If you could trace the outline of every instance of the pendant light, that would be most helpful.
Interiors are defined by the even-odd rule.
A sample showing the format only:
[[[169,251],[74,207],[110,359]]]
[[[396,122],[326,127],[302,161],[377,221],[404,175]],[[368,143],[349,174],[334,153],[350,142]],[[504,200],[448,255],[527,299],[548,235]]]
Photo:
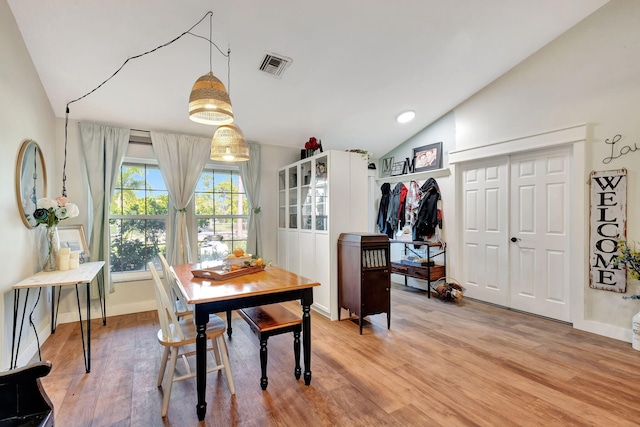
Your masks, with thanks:
[[[210,61],[210,72],[197,79],[192,89],[189,100],[189,118],[193,121],[204,124],[213,125],[222,125],[232,123],[234,119],[230,97],[224,85],[212,72],[212,13],[210,16],[210,35],[209,39]]]
[[[233,123],[234,118],[230,98],[222,82],[210,72],[197,79],[190,94],[189,105],[189,118],[193,121],[204,124],[213,125],[221,125]]]
[[[234,123],[219,126],[215,132],[212,140],[210,156],[211,160],[228,161],[232,162],[239,161],[245,161],[249,160],[249,147],[244,137],[242,130]]]
[[[214,160],[231,162],[244,161],[249,161],[249,147],[242,131],[235,123],[221,125],[217,128],[213,136],[211,145],[210,158]],[[231,88],[230,79],[230,51],[228,51],[227,59],[228,61],[228,71],[229,93]]]

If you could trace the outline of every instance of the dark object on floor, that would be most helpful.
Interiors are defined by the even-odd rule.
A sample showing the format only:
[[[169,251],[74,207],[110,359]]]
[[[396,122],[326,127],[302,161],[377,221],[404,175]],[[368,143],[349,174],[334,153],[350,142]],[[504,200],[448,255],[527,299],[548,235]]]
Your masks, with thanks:
[[[48,375],[51,370],[51,362],[43,361],[0,373],[0,426],[9,427],[54,426],[54,420],[53,405],[41,384],[40,378]]]
[[[296,379],[299,379],[301,375],[300,360],[300,337],[302,320],[297,316],[278,304],[271,304],[262,306],[245,308],[238,311],[240,315],[249,325],[253,331],[257,334],[260,341],[261,383],[262,390],[266,390],[268,385],[267,370],[267,339],[272,336],[289,332],[293,332],[294,338],[294,351],[295,367],[294,374]]]
[[[462,299],[462,297],[466,289],[459,284],[455,279],[443,277],[444,278],[439,279],[431,284],[432,289],[440,299],[447,301]]]

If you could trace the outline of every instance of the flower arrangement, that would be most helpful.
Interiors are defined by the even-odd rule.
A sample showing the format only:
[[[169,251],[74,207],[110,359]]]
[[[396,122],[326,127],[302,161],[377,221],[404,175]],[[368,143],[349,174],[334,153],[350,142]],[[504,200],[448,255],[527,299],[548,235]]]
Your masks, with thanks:
[[[54,199],[46,198],[42,198],[37,201],[37,209],[33,212],[33,217],[38,225],[43,223],[48,228],[55,226],[62,220],[79,216],[79,210],[77,205],[68,202],[66,197],[61,196]]]
[[[614,266],[624,265],[629,274],[630,279],[640,280],[640,251],[631,248],[628,244],[626,240],[620,240],[618,243],[618,249],[620,253],[614,260]],[[632,295],[630,296],[623,296],[622,299],[640,299],[640,295]]]
[[[322,148],[321,141],[314,137],[312,137],[305,143],[304,147],[305,149],[314,151],[320,149],[321,153],[322,152]]]

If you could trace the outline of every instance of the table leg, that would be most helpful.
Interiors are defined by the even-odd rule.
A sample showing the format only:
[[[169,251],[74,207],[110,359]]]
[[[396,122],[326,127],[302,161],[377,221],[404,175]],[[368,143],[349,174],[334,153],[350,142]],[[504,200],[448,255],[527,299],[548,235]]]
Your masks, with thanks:
[[[106,326],[106,291],[104,287],[104,280],[103,271],[100,271],[97,276],[98,285],[99,299],[101,311],[103,326]]]
[[[29,292],[29,288],[27,288],[25,300],[23,308],[20,330],[16,341],[16,336],[18,315],[19,311],[20,289],[14,289],[14,303],[13,326],[12,344],[11,359],[10,369],[14,369],[17,367],[19,352],[20,344],[24,323]]]
[[[77,303],[79,318],[79,324],[81,331],[82,347],[85,364],[85,368],[87,373],[89,373],[90,368],[88,364],[88,360],[85,342],[85,337],[83,325],[82,321],[81,308],[79,294],[78,286],[76,283],[75,287]],[[87,326],[89,324],[87,321]],[[89,335],[89,333],[86,334]]]
[[[86,294],[87,316],[87,344],[86,367],[86,372],[89,373],[91,368],[91,360],[90,356],[91,352],[91,319],[90,310],[91,306],[90,301],[90,294],[91,282],[87,282],[86,287],[87,289]]]
[[[55,305],[56,301],[55,296],[55,291],[56,287],[52,285],[51,311],[51,334],[54,334],[56,329],[56,309],[55,311],[56,306]]]
[[[207,404],[205,399],[206,383],[206,372],[207,368],[206,351],[207,342],[206,327],[208,321],[209,315],[205,310],[200,311],[196,305],[195,315],[196,331],[196,374],[197,396],[197,416],[200,421],[204,420],[206,412]]]
[[[306,386],[310,385],[311,379],[311,371],[310,367],[311,355],[311,326],[310,309],[310,305],[303,301],[303,314],[302,318],[303,330],[303,341],[304,367],[304,381]]]
[[[53,285],[52,288],[52,308],[51,329],[51,333],[54,334],[56,330],[57,326],[57,317],[59,312],[59,308],[61,293],[61,287]],[[56,301],[56,287],[58,292],[58,297]]]
[[[231,310],[227,310],[226,312],[227,322],[227,334],[229,339],[231,338],[232,332],[232,314]]]

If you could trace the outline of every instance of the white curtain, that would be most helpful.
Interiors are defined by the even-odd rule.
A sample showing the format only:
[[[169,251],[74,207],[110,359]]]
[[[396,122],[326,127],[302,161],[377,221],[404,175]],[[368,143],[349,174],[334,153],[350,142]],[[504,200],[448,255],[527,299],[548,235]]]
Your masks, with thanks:
[[[191,263],[191,254],[187,221],[187,207],[191,200],[199,178],[204,166],[210,155],[210,140],[194,136],[167,134],[155,132],[151,132],[152,145],[157,158],[161,173],[168,190],[170,203],[169,214],[171,237],[167,246],[167,259],[171,265]]]
[[[129,140],[130,130],[100,125],[85,123],[79,123],[80,132],[91,197],[91,209],[88,222],[89,226],[88,235],[91,261],[105,260],[104,279],[105,288],[110,292],[114,291],[110,273],[110,259],[109,208],[114,186],[126,151]],[[92,288],[91,293],[96,297],[98,296],[97,289]]]
[[[260,176],[261,148],[259,144],[255,143],[248,143],[250,151],[248,161],[240,163],[240,173],[248,200],[253,209],[249,219],[247,241],[247,253],[255,254],[261,256],[263,255],[260,228],[260,213],[261,209],[259,205],[260,199]]]

